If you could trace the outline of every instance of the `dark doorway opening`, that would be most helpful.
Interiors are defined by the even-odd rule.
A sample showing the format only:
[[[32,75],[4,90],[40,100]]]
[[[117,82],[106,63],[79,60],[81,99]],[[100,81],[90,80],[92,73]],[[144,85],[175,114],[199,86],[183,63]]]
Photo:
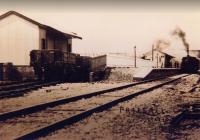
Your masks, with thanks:
[[[67,48],[67,52],[71,53],[72,52],[72,48],[71,44],[68,44]]]
[[[42,39],[42,49],[46,49],[46,40],[44,39]]]

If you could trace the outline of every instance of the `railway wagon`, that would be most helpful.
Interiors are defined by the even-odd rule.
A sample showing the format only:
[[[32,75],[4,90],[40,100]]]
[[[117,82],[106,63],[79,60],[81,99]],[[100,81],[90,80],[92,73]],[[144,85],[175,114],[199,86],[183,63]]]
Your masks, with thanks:
[[[41,80],[55,80],[76,81],[88,81],[90,78],[90,74],[93,73],[96,75],[99,75],[99,73],[103,73],[104,69],[105,71],[106,61],[106,55],[100,56],[94,58],[85,56],[81,56],[77,54],[66,52],[59,50],[32,50],[30,54],[31,59],[31,63],[30,65],[34,67],[35,72]]]
[[[87,67],[87,69],[91,72],[93,72],[101,70],[105,68],[106,66],[106,55],[102,55],[100,56],[93,57],[85,56],[79,56],[77,59],[77,64],[79,65],[83,65],[81,66]]]
[[[79,73],[87,73],[87,75],[83,75],[83,77],[89,81],[98,80],[102,80],[100,79],[104,78],[106,66],[106,55],[102,55],[94,57],[84,56],[79,56],[77,59],[77,65],[79,65],[81,69],[80,71],[82,71]],[[87,77],[84,77],[85,76]]]

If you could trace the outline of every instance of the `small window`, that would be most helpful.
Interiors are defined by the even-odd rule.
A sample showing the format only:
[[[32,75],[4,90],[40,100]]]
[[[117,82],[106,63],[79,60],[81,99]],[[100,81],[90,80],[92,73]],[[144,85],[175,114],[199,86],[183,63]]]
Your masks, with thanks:
[[[43,38],[41,44],[42,42],[42,49],[46,49],[46,40],[44,39]]]

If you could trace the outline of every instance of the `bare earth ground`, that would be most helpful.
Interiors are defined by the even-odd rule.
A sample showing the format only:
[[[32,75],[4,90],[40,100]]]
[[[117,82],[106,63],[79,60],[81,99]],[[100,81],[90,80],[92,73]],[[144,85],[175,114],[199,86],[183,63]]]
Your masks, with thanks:
[[[88,93],[97,91],[98,90],[106,89],[114,87],[121,85],[128,84],[126,83],[103,83],[98,82],[94,83],[68,83],[60,84],[56,86],[45,87],[34,91],[32,91],[27,94],[25,94],[25,96],[14,98],[0,100],[0,113],[6,112],[25,107],[47,102],[64,98],[68,97],[75,96]]]
[[[133,72],[133,68],[119,68],[121,69],[116,69],[112,70],[109,79],[101,82],[85,83],[66,83],[60,84],[56,86],[44,87],[40,89],[32,91],[28,93],[21,97],[0,100],[0,113],[6,112],[18,109],[25,107],[47,102],[64,98],[88,93],[93,92],[104,89],[107,89],[127,84],[131,82],[132,82],[131,78],[131,74],[129,74]]]
[[[200,102],[200,87],[196,88],[194,92],[190,92],[190,90],[193,86],[198,85],[199,87],[200,75],[194,74],[190,76],[183,78],[178,82],[165,86],[161,89],[154,90],[150,93],[139,96],[136,98],[126,102],[120,104],[114,107],[109,110],[93,114],[92,116],[85,119],[80,122],[76,123],[61,130],[59,130],[41,139],[78,140],[92,140],[96,139],[117,140],[130,140],[134,139],[143,140],[153,140],[182,139],[195,140],[199,139],[200,125],[200,120],[190,121],[183,123],[187,123],[186,127],[180,128],[176,130],[170,128],[169,125],[172,118],[176,116],[176,114],[183,110],[182,106],[183,104],[194,103]]]
[[[134,139],[143,140],[183,139],[194,140],[199,138],[200,126],[200,120],[188,120],[182,123],[185,126],[175,130],[170,129],[169,123],[173,117],[183,109],[181,105],[189,103],[195,103],[200,102],[200,86],[190,93],[190,89],[195,85],[199,85],[200,79],[200,75],[195,74],[184,78],[180,81],[170,85],[165,86],[161,89],[155,90],[148,94],[141,95],[136,98],[118,105],[109,110],[93,114],[92,116],[65,128],[57,131],[41,139],[78,140],[89,140],[102,139],[110,140],[114,139],[119,140],[130,140]],[[36,91],[33,91],[23,97],[0,100],[0,113],[5,112],[32,105],[49,101],[82,94],[126,84],[131,82],[131,75],[132,69],[128,69],[126,74],[126,68],[122,68],[113,70],[109,79],[101,82],[87,83],[67,83],[40,89]]]

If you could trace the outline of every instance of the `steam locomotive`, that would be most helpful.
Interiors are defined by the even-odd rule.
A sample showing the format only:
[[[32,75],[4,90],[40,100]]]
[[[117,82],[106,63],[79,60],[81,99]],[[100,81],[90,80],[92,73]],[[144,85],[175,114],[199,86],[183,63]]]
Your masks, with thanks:
[[[199,69],[200,61],[195,57],[194,57],[187,55],[187,56],[182,58],[181,67],[181,72],[186,73],[196,73]]]
[[[186,73],[197,73],[199,69],[200,61],[195,57],[190,56],[189,53],[189,46],[190,45],[186,44],[186,48],[187,56],[182,58],[181,67],[181,72]]]

